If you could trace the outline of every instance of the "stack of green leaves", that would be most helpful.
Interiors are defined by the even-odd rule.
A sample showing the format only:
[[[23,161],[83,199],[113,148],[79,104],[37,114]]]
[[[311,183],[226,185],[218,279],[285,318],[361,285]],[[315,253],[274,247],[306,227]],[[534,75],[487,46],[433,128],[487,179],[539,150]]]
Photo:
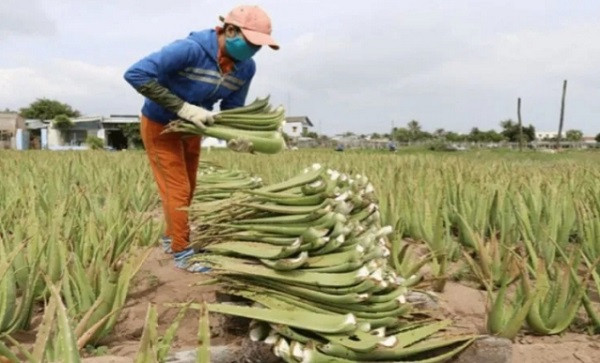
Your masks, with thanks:
[[[287,362],[330,362],[418,359],[421,353],[433,354],[435,361],[446,359],[466,347],[472,341],[473,336],[445,336],[424,342],[420,341],[443,330],[449,322],[411,323],[411,305],[406,302],[407,288],[388,263],[389,251],[387,237],[393,229],[382,225],[374,188],[367,177],[362,175],[350,176],[315,164],[302,173],[283,182],[252,190],[246,190],[231,197],[211,204],[210,208],[193,208],[190,214],[199,232],[192,242],[197,248],[206,251],[193,259],[213,268],[213,274],[227,293],[243,297],[249,301],[248,306],[224,305],[209,305],[209,311],[251,318],[250,338],[272,344],[275,353]]]
[[[214,116],[214,124],[201,128],[192,123],[180,120],[172,122],[168,125],[166,132],[181,132],[208,136],[227,141],[229,148],[240,152],[255,152],[271,154],[278,153],[286,147],[281,131],[285,118],[285,111],[282,106],[272,109],[269,103],[269,97],[262,99],[257,98],[254,102],[246,106],[220,112]]]

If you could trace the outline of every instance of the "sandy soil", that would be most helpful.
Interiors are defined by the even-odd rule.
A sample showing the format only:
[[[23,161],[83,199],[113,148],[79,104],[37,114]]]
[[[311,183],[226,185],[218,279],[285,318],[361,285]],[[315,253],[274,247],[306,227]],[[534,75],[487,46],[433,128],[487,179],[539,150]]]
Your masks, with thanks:
[[[111,354],[122,356],[134,356],[137,351],[145,320],[148,304],[156,304],[159,319],[159,334],[165,331],[177,314],[178,309],[165,307],[164,304],[173,303],[181,303],[189,301],[200,301],[215,302],[214,288],[207,286],[192,286],[196,283],[206,280],[206,275],[188,273],[176,268],[173,263],[172,256],[164,253],[157,247],[149,257],[136,277],[132,285],[132,290],[111,339],[106,342]],[[197,311],[190,309],[180,325],[172,350],[177,351],[195,347],[198,328],[199,315]],[[213,344],[219,344],[219,337],[214,337]],[[215,319],[212,325],[216,325],[219,321]]]

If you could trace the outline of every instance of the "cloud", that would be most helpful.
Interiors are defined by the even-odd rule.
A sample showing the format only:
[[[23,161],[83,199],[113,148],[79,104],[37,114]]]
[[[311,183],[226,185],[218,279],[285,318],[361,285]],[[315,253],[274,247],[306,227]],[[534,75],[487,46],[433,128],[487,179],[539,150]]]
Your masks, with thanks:
[[[379,0],[364,2],[301,0],[292,2],[261,0],[259,4],[273,17],[275,38],[283,45],[280,51],[264,49],[257,54],[257,74],[252,84],[249,98],[271,94],[273,103],[287,105],[291,114],[308,116],[328,134],[346,131],[365,132],[388,132],[392,122],[398,127],[415,118],[428,130],[439,128],[467,131],[475,125],[481,129],[498,128],[500,120],[516,116],[516,98],[523,97],[523,118],[540,130],[553,130],[557,123],[562,79],[569,79],[566,127],[583,129],[587,134],[599,132],[596,117],[600,112],[600,45],[593,37],[600,32],[600,2],[585,1],[575,4],[545,0],[490,2],[432,0],[425,2],[406,2]],[[138,112],[142,100],[122,79],[122,73],[129,64],[175,39],[186,36],[188,31],[216,26],[216,17],[239,3],[235,0],[171,0],[168,11],[164,11],[164,1],[147,0],[142,7],[134,0],[106,1],[45,0],[28,2],[25,6],[15,0],[0,0],[0,37],[5,34],[35,35],[46,29],[55,35],[52,42],[30,36],[13,37],[10,46],[0,43],[0,73],[0,101],[9,103],[0,107],[22,107],[38,97],[57,97],[86,113]],[[10,11],[13,23],[1,24]],[[22,13],[29,3],[32,15]],[[52,19],[68,19],[54,24]]]
[[[56,24],[42,7],[39,1],[35,0],[2,0],[0,3],[0,38],[4,38],[10,36],[46,36],[55,34],[57,30]]]
[[[73,60],[58,59],[48,63],[44,68],[21,67],[5,69],[0,69],[0,82],[3,86],[0,90],[0,99],[9,100],[8,104],[0,106],[16,109],[26,106],[37,98],[52,98],[69,104],[84,114],[96,114],[107,115],[111,113],[138,113],[143,99],[122,79],[123,70],[119,67],[100,66]]]

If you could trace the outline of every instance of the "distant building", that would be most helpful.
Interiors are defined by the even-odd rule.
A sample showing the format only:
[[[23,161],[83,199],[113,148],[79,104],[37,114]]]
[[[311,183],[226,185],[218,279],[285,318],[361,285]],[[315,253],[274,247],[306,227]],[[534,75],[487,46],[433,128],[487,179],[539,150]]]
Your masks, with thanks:
[[[52,121],[29,119],[25,121],[33,139],[40,140],[32,144],[33,148],[47,149],[52,150],[80,150],[87,149],[86,141],[89,136],[97,137],[104,141],[104,146],[119,150],[125,149],[131,146],[121,127],[122,125],[131,124],[139,124],[140,120],[139,116],[133,115],[112,115],[108,117],[98,116],[90,116],[71,118],[73,125],[66,129],[61,129],[54,127]]]
[[[536,140],[540,141],[545,140],[552,139],[556,139],[558,136],[558,132],[535,132]]]
[[[16,112],[0,112],[0,149],[27,149],[28,147],[29,136],[26,130],[25,119]]]
[[[300,137],[308,132],[308,128],[314,126],[310,120],[307,116],[299,116],[297,117],[286,117],[286,122],[283,128],[283,132],[291,138],[296,138]]]

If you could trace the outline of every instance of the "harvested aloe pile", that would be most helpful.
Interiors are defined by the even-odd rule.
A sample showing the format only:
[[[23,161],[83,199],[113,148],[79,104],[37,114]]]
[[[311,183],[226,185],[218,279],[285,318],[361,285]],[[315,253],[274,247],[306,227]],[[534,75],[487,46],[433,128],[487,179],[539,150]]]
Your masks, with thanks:
[[[220,112],[214,116],[214,124],[202,129],[192,123],[180,120],[169,123],[165,132],[179,132],[204,135],[227,141],[230,149],[240,152],[275,154],[279,152],[285,148],[285,143],[281,131],[285,118],[285,111],[282,105],[273,110],[269,103],[269,97],[262,99],[257,98],[254,102],[246,106]]]
[[[243,190],[249,190],[261,187],[263,183],[261,178],[253,176],[244,171],[236,170],[226,170],[213,165],[207,165],[199,169],[197,183],[193,198],[195,202],[206,202],[225,199],[231,197],[233,193]]]
[[[407,288],[388,263],[389,253],[387,236],[393,228],[381,226],[379,210],[373,187],[367,177],[359,175],[352,177],[314,164],[302,173],[284,182],[252,190],[244,190],[227,199],[193,207],[189,215],[200,231],[192,243],[208,252],[196,256],[195,260],[211,266],[215,277],[227,293],[245,298],[252,303],[248,306],[224,305],[209,305],[209,311],[251,318],[250,336],[254,340],[272,344],[276,355],[289,362],[407,361],[421,358],[425,352],[430,362],[445,360],[469,345],[474,336],[445,336],[423,341],[448,326],[449,322],[417,323],[411,320],[411,306],[406,301]]]

